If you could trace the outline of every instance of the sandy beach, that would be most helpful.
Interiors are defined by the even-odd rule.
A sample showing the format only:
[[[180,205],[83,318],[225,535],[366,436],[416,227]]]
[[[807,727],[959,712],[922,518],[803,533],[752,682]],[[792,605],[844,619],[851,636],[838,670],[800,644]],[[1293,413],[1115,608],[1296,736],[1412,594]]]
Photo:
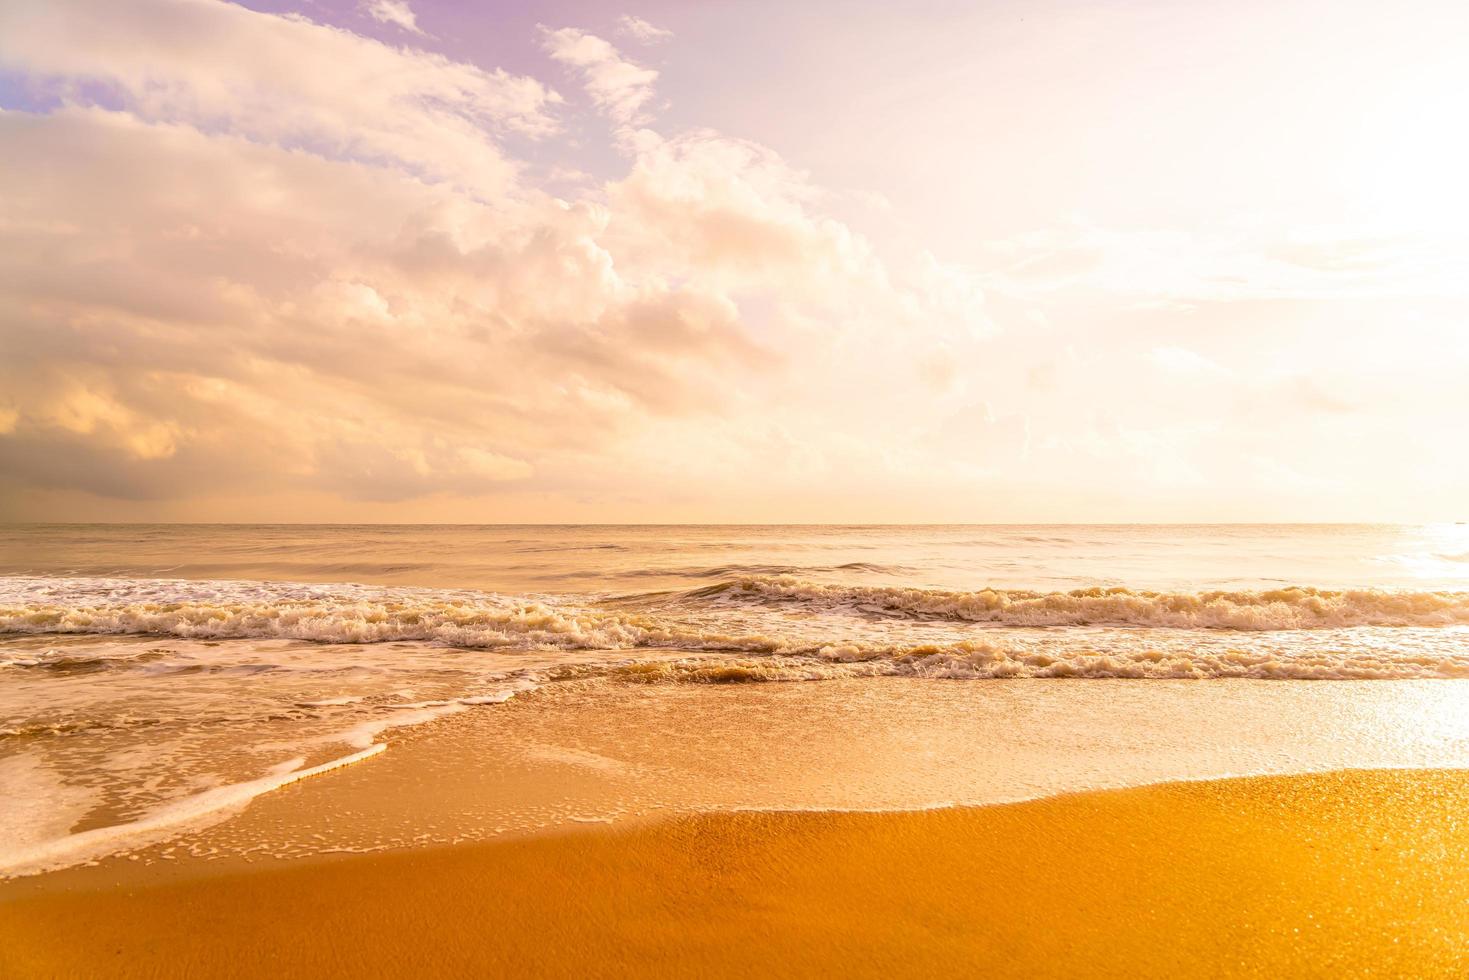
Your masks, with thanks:
[[[1469,962],[1469,770],[1352,767],[1450,765],[1462,744],[1461,683],[1031,682],[964,684],[893,678],[797,684],[666,685],[605,681],[571,683],[392,733],[379,755],[256,797],[243,811],[91,863],[0,883],[0,973],[7,977],[544,975],[1457,976]],[[1417,735],[1408,750],[1398,736],[1410,716]]]
[[[561,529],[375,531],[374,584],[344,584],[332,549],[357,548],[358,530],[282,531],[261,546],[253,529],[156,531],[158,553],[125,575],[60,575],[101,533],[122,563],[139,546],[121,532],[78,530],[50,573],[0,578],[0,584],[0,977],[826,976],[1460,977],[1469,966],[1469,592],[1368,588],[1388,548],[1443,546],[1437,531],[1295,529],[1295,570],[1324,579],[1345,550],[1355,571],[1324,588],[1205,588],[1206,569],[1174,567],[1181,547],[1246,577],[1281,546],[1279,531],[1228,528],[1203,538],[1173,529],[1005,530]],[[1170,588],[961,589],[977,561],[1004,575],[1106,563]],[[516,593],[473,588],[488,559],[519,569]],[[447,548],[434,568],[403,571],[398,556]],[[617,590],[543,591],[570,574]],[[195,540],[237,564],[189,565]],[[250,580],[272,569],[324,582]],[[22,544],[49,541],[43,532],[6,532]],[[919,567],[934,587],[901,585]]]
[[[46,882],[7,889],[0,924],[3,973],[11,977],[116,976],[539,975],[543,976],[954,975],[1023,976],[1457,976],[1469,965],[1469,821],[1469,774],[1443,771],[1360,771],[1187,783],[1069,795],[1019,804],[900,813],[731,813],[675,818],[639,826],[203,875],[174,868],[79,889]]]

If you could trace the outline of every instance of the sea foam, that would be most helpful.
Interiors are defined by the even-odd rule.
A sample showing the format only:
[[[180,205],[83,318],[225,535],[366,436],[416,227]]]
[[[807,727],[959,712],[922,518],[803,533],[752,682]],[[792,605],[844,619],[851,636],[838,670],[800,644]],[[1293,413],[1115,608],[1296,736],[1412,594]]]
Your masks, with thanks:
[[[1469,592],[1455,592],[1321,589],[1298,587],[1253,591],[1156,592],[1114,588],[1094,588],[1055,592],[1003,589],[961,591],[895,587],[837,586],[780,576],[743,578],[692,593],[712,601],[750,601],[787,604],[817,611],[861,613],[1023,626],[1064,626],[1105,624],[1194,629],[1279,630],[1366,626],[1443,626],[1469,624]]]
[[[510,655],[588,651],[566,661],[563,677],[640,661],[640,650],[724,655],[686,676],[654,659],[646,677],[738,679],[746,672],[729,658],[767,663],[748,678],[821,677],[835,664],[864,665],[862,671],[954,678],[1075,677],[1421,678],[1466,676],[1469,660],[1462,634],[1469,630],[1469,593],[1292,588],[1252,591],[1163,592],[1100,588],[1055,592],[991,589],[963,591],[867,586],[837,586],[779,576],[742,578],[682,593],[614,597],[515,595],[458,590],[154,580],[15,578],[0,580],[0,634],[139,634],[201,640],[294,640],[333,644],[413,643]],[[0,667],[53,672],[77,668],[64,657],[43,657],[27,650],[0,661]],[[442,698],[412,707],[435,711],[463,702]],[[137,658],[98,662],[123,668]]]
[[[385,744],[372,744],[355,752],[309,768],[300,768],[300,759],[255,780],[213,788],[169,803],[134,821],[89,830],[0,850],[0,877],[20,877],[78,864],[173,837],[182,831],[203,828],[224,819],[243,808],[254,798],[289,784],[367,759],[385,750]]]

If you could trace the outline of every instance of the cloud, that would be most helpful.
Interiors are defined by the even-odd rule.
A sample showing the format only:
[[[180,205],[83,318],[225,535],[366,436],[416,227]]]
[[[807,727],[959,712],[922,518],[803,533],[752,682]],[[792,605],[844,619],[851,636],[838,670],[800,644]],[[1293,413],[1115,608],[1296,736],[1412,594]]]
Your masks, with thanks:
[[[11,473],[53,474],[39,447],[63,441],[74,458],[88,453],[137,497],[199,482],[270,470],[301,487],[329,487],[354,496],[480,489],[534,472],[526,457],[607,438],[643,414],[698,412],[718,408],[716,374],[763,356],[744,334],[734,306],[705,290],[622,272],[595,239],[607,227],[606,211],[547,200],[492,205],[385,170],[95,110],[68,110],[45,115],[0,114],[0,139],[17,150],[0,162],[0,177],[11,190],[0,226],[0,294],[9,354],[0,374],[19,414],[8,442]]]
[[[544,137],[556,131],[557,122],[549,112],[559,98],[537,80],[488,70],[425,52],[400,49],[298,17],[267,14],[215,0],[137,0],[122,4],[68,0],[0,5],[0,65],[55,93],[65,103],[99,102],[125,108],[144,119],[184,124],[335,157],[396,163],[428,178],[450,180],[485,193],[502,192],[512,181],[516,167],[497,143],[500,136]]]
[[[803,175],[789,168],[779,156],[759,144],[727,138],[711,131],[693,131],[668,140],[652,139],[640,147],[627,178],[609,188],[609,200],[619,214],[627,217],[616,229],[627,238],[629,248],[653,259],[665,276],[703,275],[727,288],[784,287],[821,290],[826,270],[842,276],[859,271],[866,247],[841,224],[813,217],[811,206],[816,193]]]
[[[396,26],[403,30],[414,34],[423,35],[423,31],[418,27],[415,14],[406,0],[364,0],[361,6],[374,20]]]
[[[543,187],[509,149],[513,139],[540,138],[539,153],[558,154],[554,95],[541,83],[389,46],[305,21],[202,0],[110,5],[64,1],[0,14],[0,61],[56,98],[32,111],[0,110],[0,341],[0,498],[66,501],[81,494],[116,502],[328,498],[365,506],[435,498],[696,500],[751,472],[769,471],[774,486],[852,464],[898,473],[912,461],[880,447],[905,438],[888,381],[892,366],[971,357],[974,338],[988,329],[977,278],[924,254],[897,265],[880,260],[864,237],[822,211],[830,195],[768,148],[703,129],[619,141],[621,172]],[[608,110],[631,120],[643,102],[609,96]],[[170,17],[170,41],[138,10]],[[961,377],[949,386],[953,399],[973,398]]]
[[[631,38],[643,44],[653,44],[665,42],[673,38],[673,32],[656,26],[641,18],[628,14],[623,14],[618,21],[618,33]]]
[[[623,58],[615,47],[604,39],[574,28],[553,29],[541,27],[543,47],[554,60],[576,70],[597,107],[619,126],[630,127],[642,124],[650,120],[645,108],[655,94],[654,85],[658,77],[658,71],[642,67]]]
[[[509,485],[558,485],[622,468],[607,448],[656,428],[697,455],[699,421],[775,403],[795,362],[818,356],[833,374],[799,389],[817,407],[842,383],[830,327],[837,321],[858,354],[902,341],[888,330],[925,315],[928,291],[898,289],[856,236],[808,210],[813,190],[768,151],[706,133],[649,146],[600,203],[560,201],[526,191],[491,202],[378,165],[336,159],[100,109],[69,108],[46,114],[0,113],[0,180],[11,190],[0,207],[0,312],[9,356],[0,368],[0,387],[12,401],[0,458],[12,480],[140,500],[245,489],[331,492],[353,500],[401,500],[430,493],[484,494]],[[776,293],[788,307],[754,321],[748,312]]]

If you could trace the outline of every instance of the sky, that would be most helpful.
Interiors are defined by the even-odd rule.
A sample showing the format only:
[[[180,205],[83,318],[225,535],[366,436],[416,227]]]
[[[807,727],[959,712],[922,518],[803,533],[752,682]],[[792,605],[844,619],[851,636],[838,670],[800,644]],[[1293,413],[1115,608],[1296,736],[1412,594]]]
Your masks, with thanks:
[[[0,519],[85,521],[834,522],[1436,521],[1469,519],[1469,321],[1469,130],[1462,125],[1469,6],[1458,2],[1043,0],[1032,2],[490,2],[483,0],[8,0],[0,19]]]

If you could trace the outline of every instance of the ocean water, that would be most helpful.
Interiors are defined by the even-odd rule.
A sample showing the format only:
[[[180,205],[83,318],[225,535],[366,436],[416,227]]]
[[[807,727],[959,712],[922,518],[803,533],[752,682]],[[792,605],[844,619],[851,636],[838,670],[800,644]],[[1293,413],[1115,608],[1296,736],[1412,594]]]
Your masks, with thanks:
[[[75,526],[0,527],[0,875],[95,859],[124,845],[226,816],[262,792],[381,752],[392,732],[583,680],[662,685],[907,677],[948,684],[1020,679],[1432,680],[1469,678],[1469,526],[955,526],[951,527]]]

